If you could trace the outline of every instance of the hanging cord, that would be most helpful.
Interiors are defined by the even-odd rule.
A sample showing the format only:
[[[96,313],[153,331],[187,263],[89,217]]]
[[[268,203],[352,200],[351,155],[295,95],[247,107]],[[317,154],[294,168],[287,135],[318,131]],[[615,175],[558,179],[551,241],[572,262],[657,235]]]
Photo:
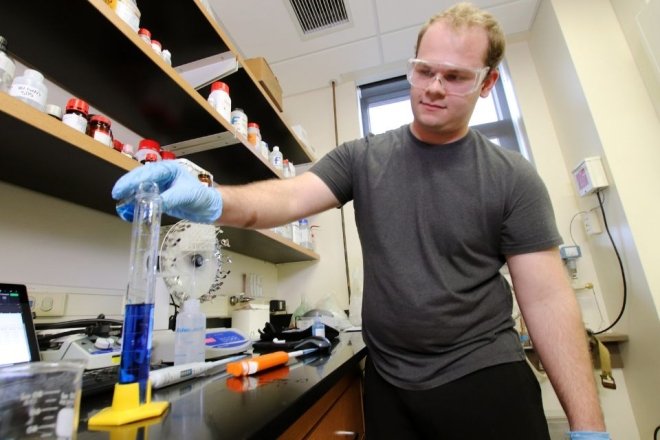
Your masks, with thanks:
[[[627,284],[623,264],[619,252],[610,232],[605,212],[603,206],[603,199],[601,199],[601,192],[599,189],[596,193],[603,218],[605,228],[608,236],[611,242],[619,264],[623,286],[623,296],[621,308],[617,317],[609,326],[602,330],[592,333],[595,335],[601,334],[613,328],[620,320],[625,310],[627,302]]]
[[[349,271],[348,258],[346,235],[345,218],[343,205],[340,209],[341,215],[342,234],[344,254],[346,278],[349,302],[351,297],[351,287]],[[339,146],[338,133],[337,111],[336,100],[336,83],[333,79],[331,82],[332,88],[333,114],[334,129],[335,141],[335,147]]]
[[[658,434],[660,431],[660,425],[656,427],[654,433],[654,440],[658,440]]]

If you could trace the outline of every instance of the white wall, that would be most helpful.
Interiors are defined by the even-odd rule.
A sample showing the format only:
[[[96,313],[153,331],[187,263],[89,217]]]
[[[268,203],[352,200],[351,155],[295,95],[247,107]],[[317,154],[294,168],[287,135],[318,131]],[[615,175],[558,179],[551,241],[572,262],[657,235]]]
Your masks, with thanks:
[[[278,293],[281,298],[287,300],[287,307],[290,313],[299,305],[303,294],[308,305],[312,307],[319,301],[330,295],[334,296],[337,307],[343,310],[348,310],[348,285],[345,266],[341,211],[336,208],[314,217],[310,223],[319,226],[316,232],[316,250],[321,256],[320,261],[312,263],[291,263],[278,265],[279,280]],[[302,95],[292,96],[284,99],[285,119],[292,125],[301,124],[309,135],[309,142],[314,148],[319,158],[336,146],[333,107],[333,89],[329,88],[318,90]],[[355,86],[351,83],[344,83],[335,89],[335,99],[340,110],[337,121],[339,143],[359,137],[358,108]],[[349,208],[345,208],[345,223],[354,224]],[[355,237],[348,235],[347,240],[348,247],[356,241]]]
[[[550,109],[534,63],[534,59],[527,42],[518,42],[507,45],[507,61],[515,88],[519,106],[524,118],[528,137],[537,169],[546,184],[551,195],[559,230],[566,244],[571,244],[571,219],[586,207],[580,207],[554,126]],[[594,290],[584,289],[576,290],[576,295],[582,309],[585,326],[595,331],[603,328],[611,321],[602,302],[603,284],[599,281],[592,258],[589,239],[585,234],[579,214],[572,226],[572,232],[576,242],[581,248],[583,256],[578,262],[578,278],[573,285],[594,284]],[[599,386],[600,397],[608,428],[614,438],[638,438],[633,412],[629,401],[625,379],[621,370],[617,369],[614,373],[617,384],[617,391],[607,390]],[[563,411],[549,381],[545,377],[539,376],[543,394],[545,412],[551,417],[563,416]],[[563,79],[567,78],[568,72],[563,72]],[[558,61],[553,53],[552,59]]]
[[[605,192],[605,210],[612,234],[622,256],[628,284],[627,308],[622,321],[614,330],[629,334],[630,342],[623,345],[624,375],[640,438],[651,438],[653,429],[658,425],[660,377],[657,373],[660,362],[660,346],[657,342],[660,326],[658,319],[659,293],[657,263],[660,259],[660,236],[655,227],[660,209],[657,204],[651,203],[660,189],[660,150],[658,144],[660,129],[648,89],[645,85],[610,2],[554,0],[542,2],[529,39],[529,47],[549,111],[566,169],[570,169],[584,157],[596,155],[602,156],[611,185]],[[616,316],[622,304],[622,281],[612,247],[605,234],[586,238],[610,320]],[[577,200],[581,210],[595,206],[595,198],[591,196]],[[624,438],[634,438],[634,432],[624,432]],[[523,82],[523,74],[513,79]],[[528,125],[531,119],[524,115]]]
[[[29,291],[68,295],[65,318],[38,319],[37,322],[97,316],[100,312],[109,316],[123,313],[122,304],[128,279],[128,272],[131,226],[117,217],[86,208],[48,196],[5,183],[0,181],[0,200],[3,206],[3,214],[0,218],[0,242],[3,257],[0,261],[0,278],[2,282],[26,284]],[[229,312],[227,297],[240,293],[243,289],[242,274],[249,272],[259,273],[263,278],[264,296],[276,298],[277,270],[275,265],[227,251],[233,262],[229,267],[232,272],[225,281],[220,297],[210,303],[203,304],[203,309],[208,316],[227,316]],[[256,302],[267,303],[268,298],[264,298]]]

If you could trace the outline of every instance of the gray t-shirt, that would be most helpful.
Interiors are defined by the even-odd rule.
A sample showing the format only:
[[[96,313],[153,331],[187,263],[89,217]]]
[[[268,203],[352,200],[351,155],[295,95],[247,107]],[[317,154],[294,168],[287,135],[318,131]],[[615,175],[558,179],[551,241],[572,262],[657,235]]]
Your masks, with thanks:
[[[405,389],[429,389],[488,366],[525,359],[512,318],[512,295],[508,284],[499,272],[507,255],[526,253],[552,248],[562,242],[556,228],[552,207],[546,188],[532,165],[518,153],[500,148],[472,130],[462,139],[446,145],[431,145],[417,140],[406,126],[386,133],[342,144],[319,161],[310,170],[324,181],[342,204],[354,199],[356,222],[363,252],[364,278],[362,319],[363,335],[376,369],[388,382]]]

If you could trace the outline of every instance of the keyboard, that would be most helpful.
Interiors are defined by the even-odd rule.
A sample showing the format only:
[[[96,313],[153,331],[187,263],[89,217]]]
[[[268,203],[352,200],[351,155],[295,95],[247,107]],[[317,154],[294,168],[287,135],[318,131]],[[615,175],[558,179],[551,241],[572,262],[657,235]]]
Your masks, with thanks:
[[[83,371],[81,392],[83,398],[86,397],[102,393],[111,392],[114,388],[115,384],[118,383],[119,365],[118,365]],[[160,369],[169,365],[163,364],[156,364],[149,367],[152,370]]]
[[[89,370],[84,370],[82,378],[82,398],[114,390],[114,385],[118,382],[119,366],[118,365]]]

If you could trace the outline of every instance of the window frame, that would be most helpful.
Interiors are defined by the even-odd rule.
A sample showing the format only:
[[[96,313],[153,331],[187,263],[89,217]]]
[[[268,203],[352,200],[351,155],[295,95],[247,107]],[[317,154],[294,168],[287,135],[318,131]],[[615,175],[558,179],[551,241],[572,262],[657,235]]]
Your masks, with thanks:
[[[504,76],[509,74],[503,62],[500,68],[500,77],[491,91],[498,117],[498,121],[469,126],[490,139],[496,138],[501,147],[519,152],[530,159],[527,149],[526,135],[523,127],[515,125],[519,121],[514,121],[510,107],[510,101],[515,99],[511,92],[507,93],[505,82],[511,82]],[[369,108],[375,106],[410,98],[410,85],[405,75],[391,78],[358,86],[361,121],[363,136],[369,135],[371,128],[371,123],[369,119]]]

